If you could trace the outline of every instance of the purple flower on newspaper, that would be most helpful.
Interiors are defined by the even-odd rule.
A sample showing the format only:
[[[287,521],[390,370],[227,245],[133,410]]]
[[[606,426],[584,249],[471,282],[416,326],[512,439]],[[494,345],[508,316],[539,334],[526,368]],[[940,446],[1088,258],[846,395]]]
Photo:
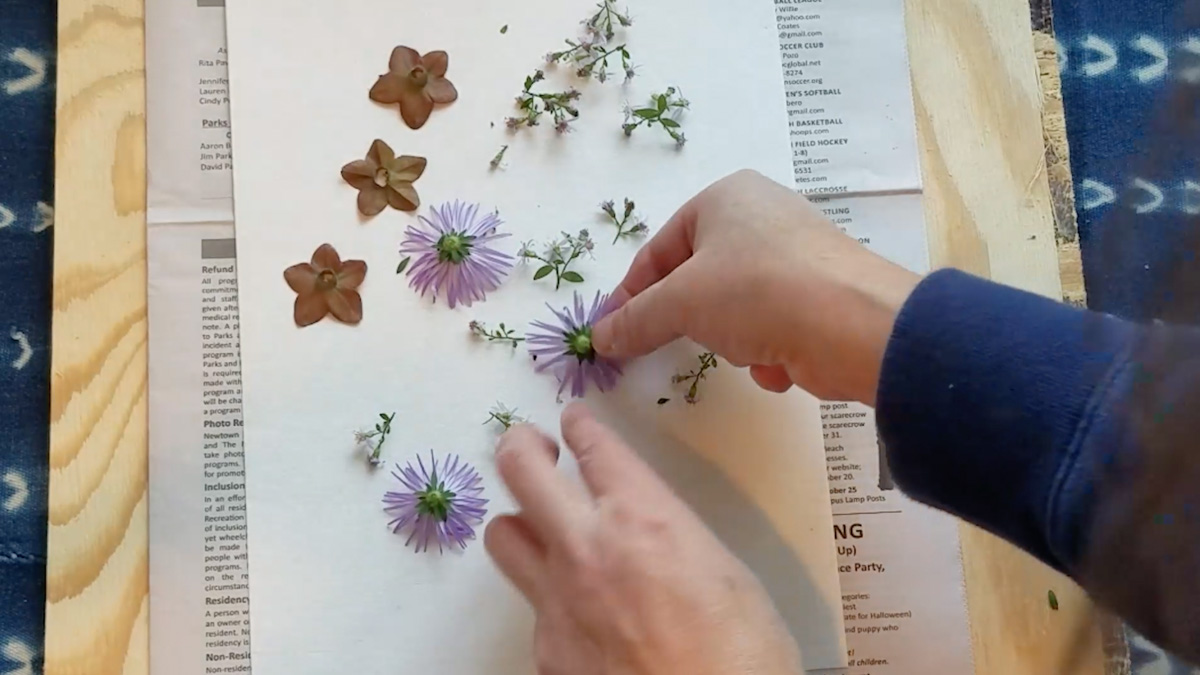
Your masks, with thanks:
[[[432,208],[428,217],[420,216],[418,225],[409,226],[399,252],[407,256],[398,269],[398,273],[407,270],[411,286],[422,295],[431,294],[435,302],[439,293],[443,293],[451,309],[459,303],[470,307],[473,302],[485,300],[487,293],[497,289],[513,266],[514,258],[491,247],[491,243],[511,235],[496,233],[502,222],[495,212],[479,216],[479,205],[455,202]]]
[[[533,322],[534,331],[529,333],[526,338],[530,353],[537,362],[536,371],[552,371],[560,383],[559,396],[569,387],[573,397],[583,397],[590,381],[602,392],[614,387],[621,373],[621,367],[617,361],[600,356],[592,346],[592,329],[595,323],[607,313],[606,305],[608,297],[597,292],[590,308],[586,308],[582,298],[577,291],[574,295],[574,308],[564,308],[559,311],[547,305],[558,321],[557,325],[540,321]]]
[[[403,469],[398,464],[392,474],[401,483],[402,491],[388,491],[384,497],[385,511],[395,517],[389,524],[394,533],[409,532],[405,545],[414,544],[416,552],[427,551],[432,543],[436,542],[440,553],[447,547],[465,549],[469,540],[475,539],[475,527],[482,523],[488,501],[482,498],[482,478],[472,466],[455,455],[447,455],[439,462],[431,449],[429,468],[418,455],[416,468],[410,461]]]

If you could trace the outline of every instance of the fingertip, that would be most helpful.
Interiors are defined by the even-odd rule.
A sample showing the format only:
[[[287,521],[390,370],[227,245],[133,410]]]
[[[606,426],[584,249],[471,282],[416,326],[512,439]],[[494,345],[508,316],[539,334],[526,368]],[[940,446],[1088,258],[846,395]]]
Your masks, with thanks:
[[[518,515],[501,515],[492,519],[484,529],[483,538],[484,548],[500,570],[530,602],[537,602],[538,580],[543,576],[542,568],[544,564],[542,547],[535,534],[527,523]]]
[[[514,456],[522,447],[536,447],[541,449],[551,458],[552,462],[556,464],[560,454],[558,442],[533,425],[527,424],[517,424],[508,429],[498,440],[495,451],[498,467],[503,478],[507,472],[512,470],[511,466],[513,462],[507,459]]]
[[[611,314],[602,319],[593,326],[592,340],[592,344],[596,351],[603,356],[614,358],[619,358],[617,339],[614,323],[614,316]]]
[[[795,385],[784,368],[777,366],[752,365],[749,370],[752,378],[760,388],[773,393],[785,393]]]
[[[560,416],[560,423],[564,433],[577,428],[579,424],[594,418],[589,408],[583,402],[572,402],[565,407]]]

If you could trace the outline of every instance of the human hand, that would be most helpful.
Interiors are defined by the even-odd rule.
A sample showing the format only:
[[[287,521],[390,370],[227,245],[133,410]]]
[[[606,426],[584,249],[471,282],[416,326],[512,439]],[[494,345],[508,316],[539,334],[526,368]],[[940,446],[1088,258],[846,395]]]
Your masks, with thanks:
[[[497,565],[531,603],[536,613],[534,648],[539,675],[658,675],[669,673],[696,675],[798,675],[801,671],[799,651],[759,582],[716,538],[636,454],[578,403],[562,414],[562,435],[576,457],[586,489],[556,470],[557,444],[530,425],[514,427],[501,438],[497,453],[498,470],[520,507],[519,514],[496,517],[485,530],[485,546]]]
[[[803,197],[755,172],[743,171],[718,181],[685,204],[640,252],[610,301],[615,310],[593,328],[593,346],[606,357],[629,358],[644,355],[680,337],[688,337],[740,368],[749,366],[756,382],[766,390],[783,392],[795,384],[826,400],[858,400],[873,406],[883,355],[898,311],[920,277],[872,253],[839,230]]]

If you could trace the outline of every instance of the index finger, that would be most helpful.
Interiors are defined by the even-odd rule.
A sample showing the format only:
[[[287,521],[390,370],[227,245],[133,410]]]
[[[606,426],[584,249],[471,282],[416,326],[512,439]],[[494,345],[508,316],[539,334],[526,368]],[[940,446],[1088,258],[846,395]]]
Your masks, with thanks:
[[[496,459],[500,475],[521,510],[521,514],[546,544],[569,537],[580,517],[590,506],[585,492],[556,470],[557,448],[553,440],[530,425],[517,425],[503,435],[498,445]]]
[[[594,497],[601,497],[607,494],[625,491],[645,497],[661,494],[665,486],[651,468],[615,433],[595,418],[583,403],[572,403],[561,414],[561,426],[563,437],[576,459],[581,476]]]

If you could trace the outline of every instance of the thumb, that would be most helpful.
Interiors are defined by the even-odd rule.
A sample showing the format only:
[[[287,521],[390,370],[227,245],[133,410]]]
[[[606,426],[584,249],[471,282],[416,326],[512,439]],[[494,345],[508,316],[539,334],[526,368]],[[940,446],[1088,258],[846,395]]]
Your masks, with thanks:
[[[632,358],[648,354],[682,336],[684,331],[682,301],[675,289],[680,287],[678,276],[682,268],[669,277],[663,279],[629,299],[594,326],[592,339],[594,348],[602,355],[617,359]]]

